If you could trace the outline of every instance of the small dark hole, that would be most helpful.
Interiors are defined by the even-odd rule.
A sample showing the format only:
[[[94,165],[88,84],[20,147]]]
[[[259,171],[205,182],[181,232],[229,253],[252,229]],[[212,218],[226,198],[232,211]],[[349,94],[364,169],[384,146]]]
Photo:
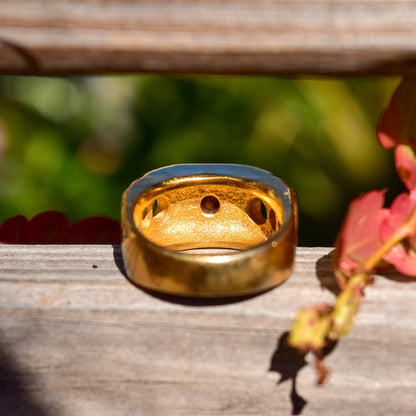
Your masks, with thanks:
[[[155,216],[157,212],[158,208],[158,203],[157,199],[156,199],[153,204],[152,207],[152,215]]]
[[[274,232],[276,229],[276,215],[274,210],[272,208],[269,213],[269,218],[270,224]]]
[[[260,198],[252,198],[254,199],[250,200],[247,206],[247,213],[249,216],[256,224],[261,225],[265,223],[267,219],[267,210],[264,203],[263,202]]]
[[[214,214],[218,211],[220,207],[220,203],[218,199],[214,196],[210,195],[204,197],[201,201],[201,208],[204,213],[209,214]]]
[[[154,200],[151,206],[151,210],[153,218],[157,217],[165,211],[169,206],[169,202],[166,198],[162,197],[161,197]],[[163,216],[159,217],[162,218]]]
[[[262,201],[260,201],[260,205],[261,213],[264,219],[266,220],[267,218],[267,211],[266,207]]]
[[[97,269],[98,267],[98,266],[94,264],[93,266],[92,264],[92,268]]]

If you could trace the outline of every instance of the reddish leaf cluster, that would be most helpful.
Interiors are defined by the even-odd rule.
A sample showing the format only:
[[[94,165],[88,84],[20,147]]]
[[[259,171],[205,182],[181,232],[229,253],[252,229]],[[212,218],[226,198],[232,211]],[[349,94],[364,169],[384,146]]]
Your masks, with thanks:
[[[375,269],[390,264],[403,274],[416,277],[416,80],[404,79],[395,92],[387,109],[382,115],[378,130],[379,143],[386,148],[395,148],[395,165],[399,176],[407,190],[396,197],[389,208],[384,207],[385,199],[385,191],[372,191],[358,198],[351,203],[335,244],[334,269],[341,291],[334,305],[316,305],[298,311],[288,338],[290,345],[297,348],[303,352],[312,351],[315,355],[319,383],[326,379],[328,372],[322,361],[322,351],[331,342],[337,341],[349,331],[362,300],[365,287],[372,283]]]
[[[71,225],[62,213],[55,211],[45,211],[35,216],[29,220],[25,217],[20,215],[8,219],[0,225],[0,242],[14,244],[120,244],[121,240],[121,235],[120,226],[118,222],[110,218],[102,216],[89,217],[81,220]]]
[[[336,243],[335,273],[341,286],[345,285],[345,280],[349,277],[364,270],[368,272],[381,265],[384,261],[391,264],[401,273],[411,276],[416,276],[416,156],[416,81],[412,79],[404,79],[398,87],[393,96],[389,106],[382,115],[378,130],[379,143],[386,148],[395,148],[395,163],[398,174],[408,191],[397,196],[389,208],[384,208],[384,191],[372,191],[357,199],[351,203],[346,217]]]

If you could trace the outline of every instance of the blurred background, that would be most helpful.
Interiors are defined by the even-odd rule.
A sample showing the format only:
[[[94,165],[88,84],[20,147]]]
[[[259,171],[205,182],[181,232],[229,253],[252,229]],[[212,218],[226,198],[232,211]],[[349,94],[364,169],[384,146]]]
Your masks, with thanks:
[[[119,220],[121,193],[134,180],[150,170],[177,163],[243,163],[266,169],[286,180],[297,191],[300,211],[299,244],[303,246],[332,246],[350,200],[370,189],[388,188],[397,193],[403,189],[394,170],[392,152],[381,148],[376,140],[376,127],[381,112],[386,106],[399,80],[395,78],[359,79],[288,79],[265,77],[183,77],[145,75],[135,76],[65,78],[0,77],[0,222],[19,214],[31,217],[39,212],[52,209],[62,211],[72,222],[91,215],[106,215]]]

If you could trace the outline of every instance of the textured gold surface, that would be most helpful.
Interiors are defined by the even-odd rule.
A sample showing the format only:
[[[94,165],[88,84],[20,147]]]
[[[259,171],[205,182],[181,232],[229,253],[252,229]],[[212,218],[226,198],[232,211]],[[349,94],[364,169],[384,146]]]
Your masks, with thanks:
[[[123,242],[123,257],[128,275],[135,282],[145,287],[163,292],[191,296],[227,296],[248,294],[270,288],[288,277],[292,269],[296,242],[296,218],[297,210],[295,194],[284,183],[267,172],[240,165],[179,165],[152,172],[134,183],[123,195],[122,214]],[[203,166],[209,174],[192,175],[183,173],[192,171],[192,166],[201,170]]]
[[[282,208],[279,203],[254,187],[241,187],[237,180],[227,184],[212,183],[208,180],[201,180],[202,184],[186,186],[165,191],[159,196],[157,192],[153,191],[148,192],[140,198],[134,210],[134,221],[136,226],[144,236],[158,245],[174,250],[207,247],[213,248],[220,247],[240,249],[244,249],[265,241],[275,231],[283,216]],[[212,203],[218,200],[219,208],[212,213],[204,211],[204,202],[208,197],[212,198]],[[257,201],[263,201],[264,206],[262,214],[260,206],[253,208]],[[270,219],[271,210],[277,219],[272,225]],[[264,223],[261,223],[264,215],[266,217]]]

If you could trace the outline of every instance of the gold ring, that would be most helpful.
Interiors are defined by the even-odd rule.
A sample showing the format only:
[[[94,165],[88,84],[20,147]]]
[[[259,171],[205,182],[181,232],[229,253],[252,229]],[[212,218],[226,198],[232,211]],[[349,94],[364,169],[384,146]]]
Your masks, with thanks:
[[[152,171],[132,183],[122,196],[121,221],[123,234],[122,249],[124,265],[128,276],[133,282],[142,287],[167,294],[200,297],[242,296],[267,290],[284,281],[292,272],[296,248],[297,232],[297,202],[295,193],[285,182],[266,171],[246,165],[216,164],[186,164],[167,167]]]

